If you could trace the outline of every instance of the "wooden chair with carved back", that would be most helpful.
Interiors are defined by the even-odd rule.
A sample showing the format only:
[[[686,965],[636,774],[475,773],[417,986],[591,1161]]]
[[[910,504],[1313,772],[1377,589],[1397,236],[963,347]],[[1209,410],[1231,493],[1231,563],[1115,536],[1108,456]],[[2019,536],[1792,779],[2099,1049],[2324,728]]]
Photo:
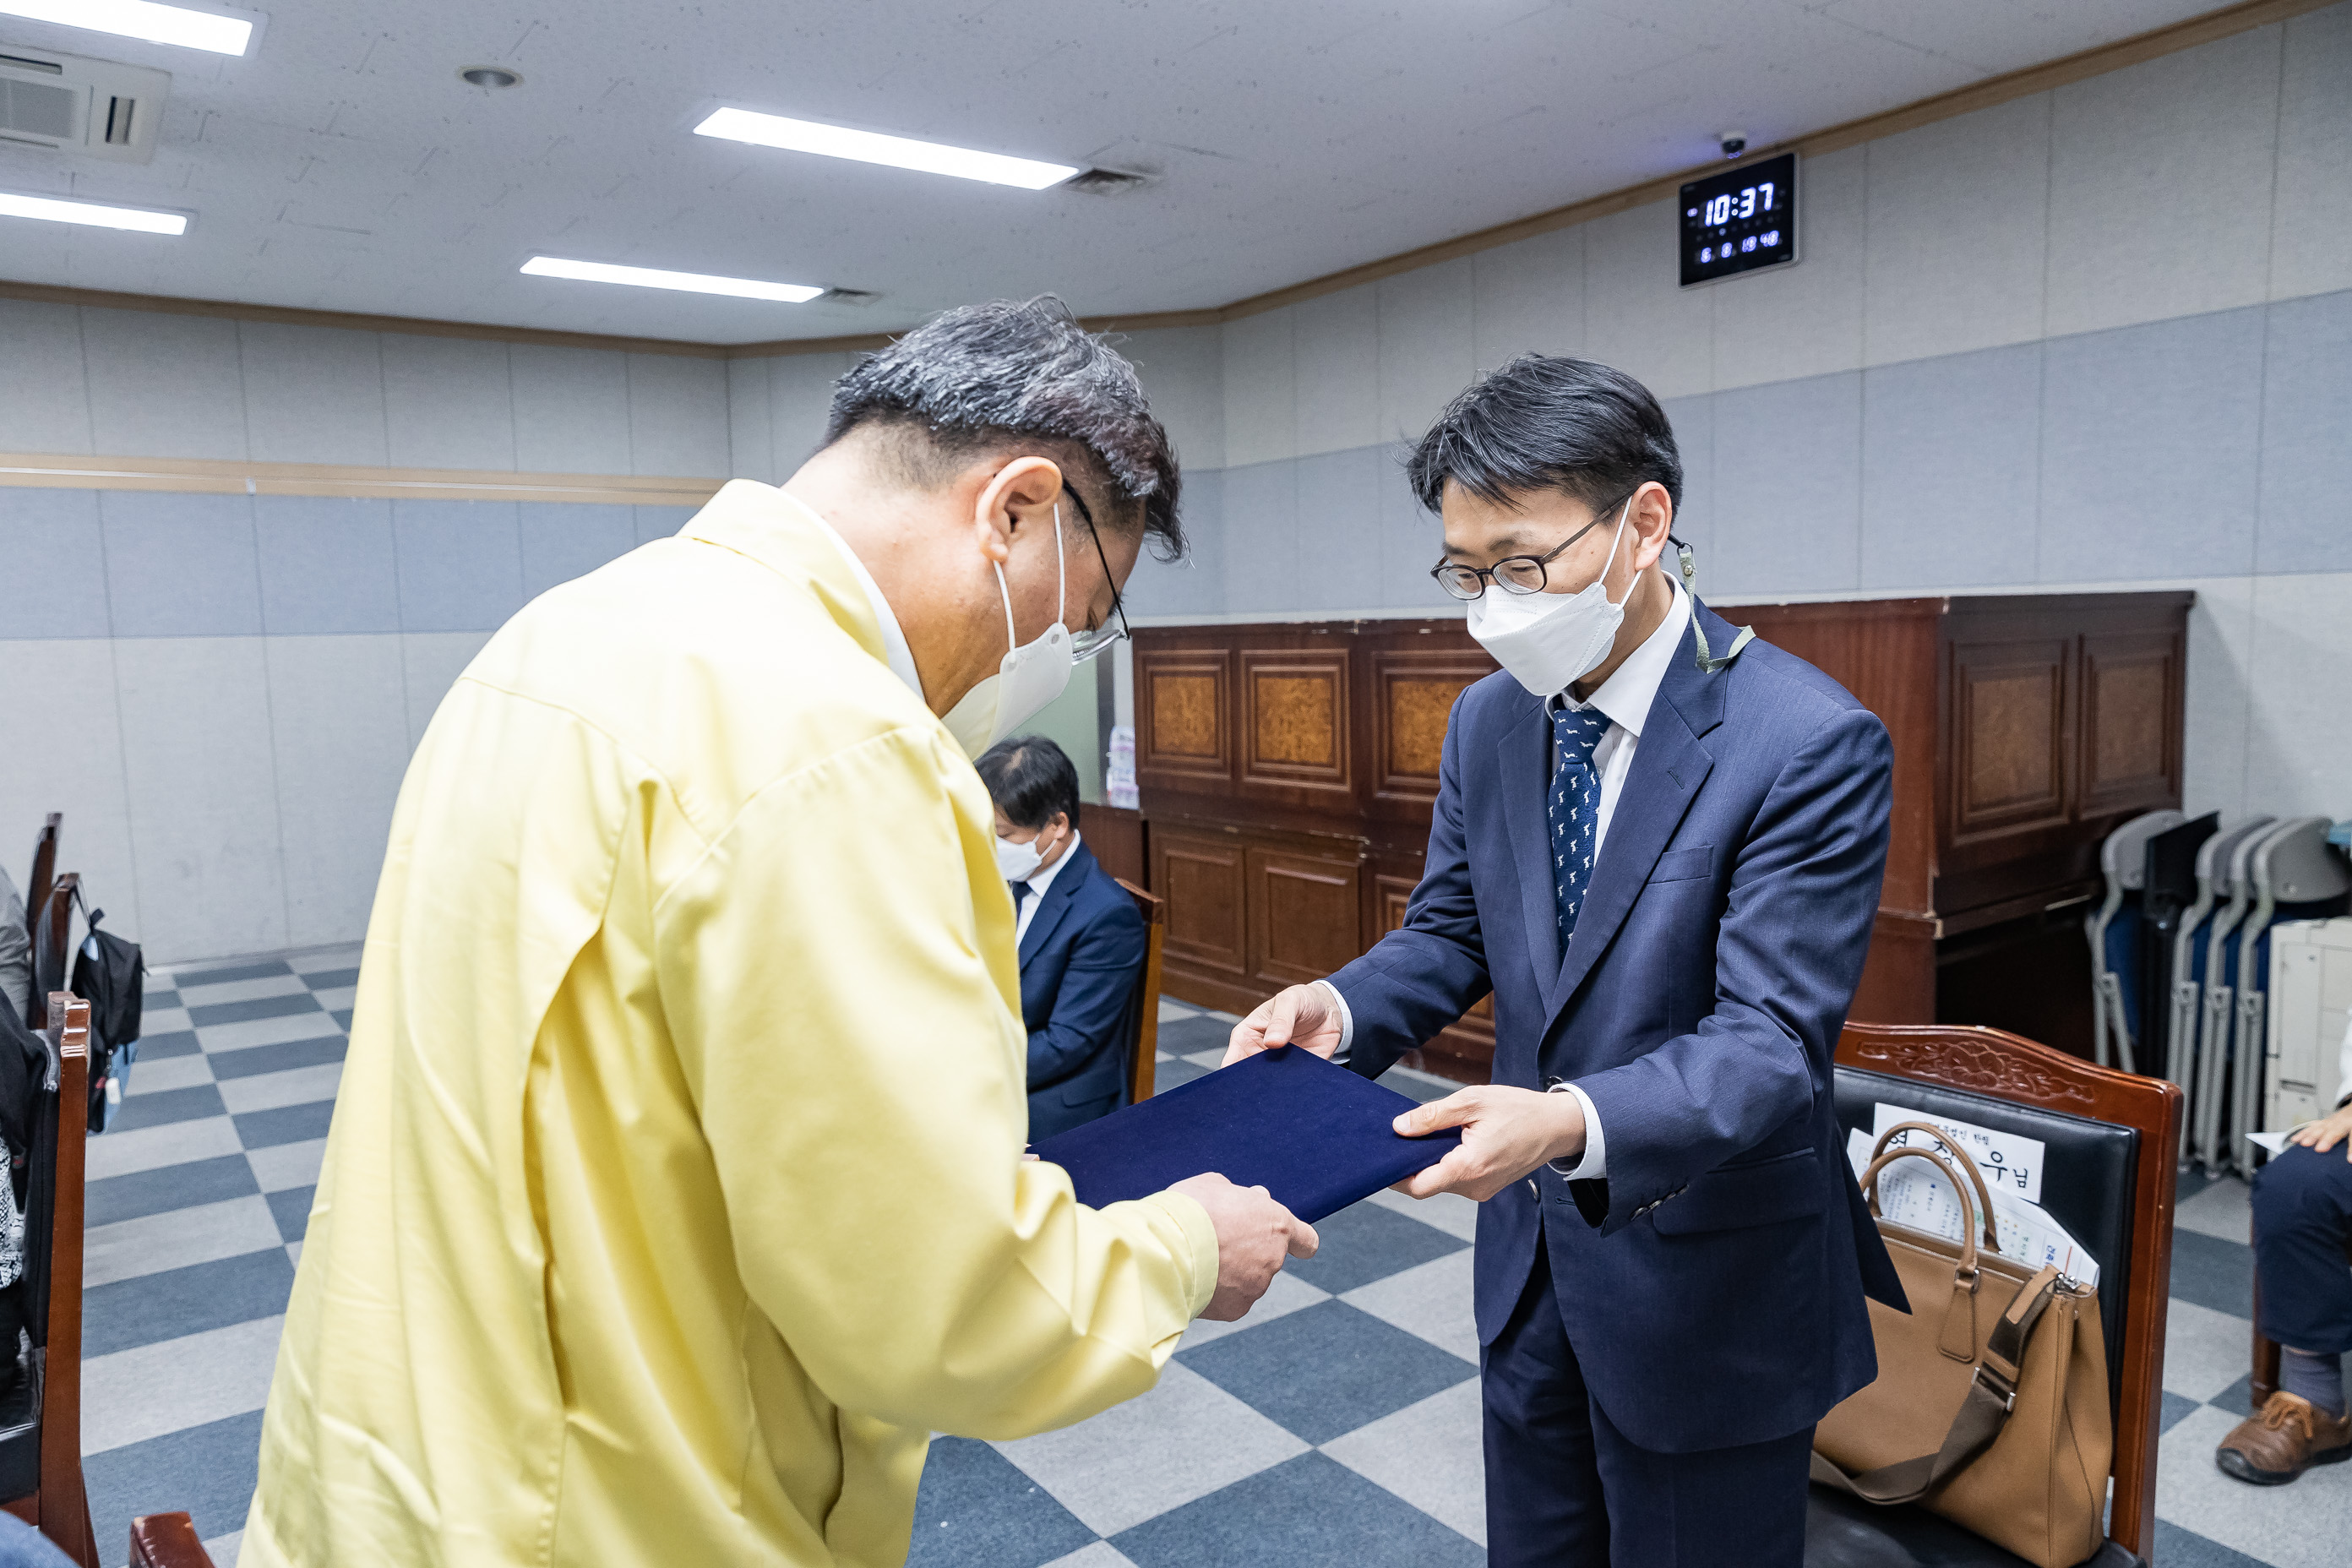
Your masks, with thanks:
[[[1145,957],[1121,1026],[1126,1044],[1128,1103],[1132,1104],[1152,1096],[1155,1087],[1157,1049],[1156,1043],[1163,942],[1166,928],[1166,901],[1121,878],[1118,884],[1130,896],[1146,925],[1147,942]]]
[[[33,1346],[27,1375],[0,1403],[0,1506],[38,1529],[83,1568],[99,1568],[81,1466],[80,1415],[86,1123],[90,1031],[89,1004],[60,990],[45,997],[45,1029],[57,1079],[55,1092],[39,1096],[33,1119],[25,1218],[25,1316]]]
[[[139,1516],[132,1521],[128,1568],[213,1568],[213,1562],[203,1546],[188,1512],[179,1511]]]
[[[1979,1026],[1848,1024],[1836,1051],[1836,1108],[1842,1128],[1871,1130],[1875,1105],[1884,1102],[1930,1119],[1942,1116],[2040,1141],[2045,1148],[2039,1202],[2096,1258],[2114,1422],[2114,1458],[2107,1540],[2085,1568],[2124,1568],[2153,1558],[2156,1464],[2173,1230],[2174,1158],[2182,1110],[2182,1090],[2163,1079],[2109,1070],[2015,1035]],[[1808,1568],[1907,1568],[1922,1563],[2015,1568],[2021,1559],[1913,1506],[1880,1509],[1815,1486],[1810,1501]]]
[[[72,961],[71,930],[74,903],[79,890],[79,874],[68,872],[49,879],[41,904],[28,909],[32,923],[33,975],[32,1015],[26,1023],[37,1031],[51,1026],[45,1010],[51,994],[66,990]]]
[[[61,826],[61,814],[53,812],[47,815],[37,839],[31,860],[28,883],[24,892],[26,912],[28,922],[37,921],[52,885]],[[37,999],[44,993],[36,990]]]

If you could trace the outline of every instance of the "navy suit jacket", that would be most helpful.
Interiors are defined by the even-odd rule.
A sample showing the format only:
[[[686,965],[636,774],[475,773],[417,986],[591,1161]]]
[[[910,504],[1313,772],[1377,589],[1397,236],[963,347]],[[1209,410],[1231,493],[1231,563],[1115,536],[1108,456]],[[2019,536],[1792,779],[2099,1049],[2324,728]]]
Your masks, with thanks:
[[[1080,841],[1045,891],[1019,945],[1022,1005],[1028,1035],[1027,1081],[1030,1113],[1029,1140],[1034,1142],[1076,1126],[1115,1106],[1125,1087],[1125,1063],[1119,1027],[1144,960],[1147,932],[1134,901]]]
[[[1728,668],[1703,674],[1685,638],[1651,707],[1566,955],[1559,951],[1546,817],[1552,733],[1543,703],[1502,672],[1467,688],[1449,718],[1425,868],[1402,927],[1332,977],[1354,1017],[1349,1066],[1372,1077],[1492,991],[1496,1042],[1492,1081],[1531,1089],[1571,1079],[1590,1097],[1605,1131],[1607,1178],[1570,1183],[1546,1166],[1480,1205],[1475,1266],[1475,1313],[1483,1343],[1507,1322],[1543,1237],[1566,1328],[1592,1394],[1620,1430],[1652,1451],[1689,1452],[1794,1434],[1876,1374],[1864,1292],[1900,1307],[1902,1291],[1848,1166],[1832,1101],[1832,1052],[1864,963],[1877,905],[1889,833],[1891,746],[1883,724],[1834,681],[1780,648],[1752,642]],[[1712,648],[1728,647],[1735,630],[1694,601]]]

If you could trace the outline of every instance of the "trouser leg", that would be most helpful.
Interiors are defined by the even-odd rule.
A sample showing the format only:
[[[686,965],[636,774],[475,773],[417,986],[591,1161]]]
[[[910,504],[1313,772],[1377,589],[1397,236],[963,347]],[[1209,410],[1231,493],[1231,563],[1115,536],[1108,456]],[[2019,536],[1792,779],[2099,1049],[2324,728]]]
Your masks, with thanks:
[[[2282,1345],[2325,1355],[2352,1350],[2352,1264],[2347,1264],[2345,1248],[2352,1231],[2352,1164],[2342,1147],[2324,1152],[2292,1145],[2256,1173],[2252,1187],[2254,1245],[2261,1287],[2261,1332]]]
[[[1544,1247],[1539,1239],[1530,1277],[1505,1330],[1481,1352],[1488,1560],[1490,1568],[1608,1568],[1611,1526],[1596,1465],[1590,1397],[1560,1317]]]
[[[1595,1450],[1613,1543],[1610,1568],[1711,1568],[1734,1563],[1744,1568],[1803,1568],[1806,1504],[1812,1428],[1756,1444],[1680,1454],[1656,1453],[1632,1443],[1596,1405],[1591,1415]]]

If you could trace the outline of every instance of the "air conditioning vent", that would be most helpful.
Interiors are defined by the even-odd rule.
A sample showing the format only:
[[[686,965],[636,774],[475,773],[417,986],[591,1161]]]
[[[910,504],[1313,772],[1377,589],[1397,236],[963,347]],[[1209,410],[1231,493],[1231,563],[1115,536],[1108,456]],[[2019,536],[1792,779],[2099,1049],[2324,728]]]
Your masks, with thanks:
[[[37,56],[0,53],[0,140],[45,147],[65,153],[142,163],[151,160],[172,78],[165,72],[73,56]]]

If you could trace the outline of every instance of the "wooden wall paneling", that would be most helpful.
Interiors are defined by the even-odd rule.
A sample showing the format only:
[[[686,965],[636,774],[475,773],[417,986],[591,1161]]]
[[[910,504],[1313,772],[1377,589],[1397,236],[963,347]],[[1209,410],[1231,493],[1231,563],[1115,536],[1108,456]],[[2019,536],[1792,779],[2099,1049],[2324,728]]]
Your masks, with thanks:
[[[1255,845],[1245,850],[1249,974],[1269,991],[1325,977],[1360,954],[1360,856],[1353,852]]]
[[[1138,648],[1135,656],[1136,763],[1139,787],[1160,787],[1196,793],[1225,794],[1231,791],[1234,768],[1232,678],[1234,657],[1231,647],[1189,642],[1183,646]]]
[[[1492,997],[1483,999],[1422,1048],[1401,1058],[1403,1065],[1465,1083],[1484,1083],[1490,1079],[1495,1040]],[[1370,879],[1370,903],[1377,924],[1364,944],[1368,947],[1380,936],[1402,926],[1412,893],[1419,879],[1417,865],[1406,875],[1406,862],[1394,857],[1377,861],[1375,873]]]
[[[1147,834],[1143,816],[1139,810],[1087,802],[1079,815],[1083,839],[1100,863],[1113,877],[1140,887],[1148,887],[1150,876],[1146,847]]]
[[[1239,653],[1240,779],[1244,793],[1305,805],[1344,805],[1353,794],[1357,770],[1352,747],[1349,647],[1328,646],[1294,649],[1243,648]]]
[[[1244,850],[1238,836],[1182,831],[1163,823],[1154,823],[1148,837],[1151,871],[1150,890],[1168,900],[1168,924],[1163,947],[1165,966],[1171,972],[1179,968],[1238,980],[1248,972],[1244,922]]]
[[[1496,664],[1482,652],[1445,647],[1373,647],[1365,654],[1371,700],[1371,742],[1368,771],[1372,800],[1425,822],[1437,793],[1442,749],[1453,705],[1464,689],[1493,671]]]
[[[2135,815],[2179,802],[2181,792],[2181,730],[2173,721],[2184,707],[2183,637],[2167,631],[2088,632],[2081,637],[2080,815],[2084,817]]]
[[[1949,768],[1944,845],[1954,849],[2032,829],[2062,826],[2071,811],[2074,778],[2073,639],[2047,635],[1951,642],[1945,728]]]

